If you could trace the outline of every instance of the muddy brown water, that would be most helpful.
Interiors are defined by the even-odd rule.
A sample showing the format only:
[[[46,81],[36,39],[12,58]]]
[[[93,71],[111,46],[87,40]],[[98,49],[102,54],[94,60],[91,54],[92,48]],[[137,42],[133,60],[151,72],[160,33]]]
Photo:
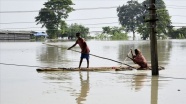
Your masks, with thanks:
[[[185,66],[186,62],[186,58],[185,54],[186,50],[186,40],[166,40],[162,41],[158,41],[158,55],[159,65],[165,67],[165,70],[161,70],[158,76],[152,76],[150,71],[139,71],[135,70],[118,72],[114,71],[88,72],[44,72],[38,73],[35,68],[42,67],[78,67],[80,54],[66,49],[74,43],[74,41],[68,42],[63,42],[49,43],[58,47],[51,46],[44,44],[41,42],[0,42],[0,103],[3,104],[186,104],[186,70]],[[126,56],[131,48],[139,48],[142,52],[150,64],[150,41],[100,41],[92,40],[87,42],[90,48],[92,54],[127,63],[132,66],[133,62],[128,59],[125,60]],[[90,57],[90,67],[113,67],[120,66],[121,64],[91,56]],[[84,60],[81,67],[86,67],[86,61]],[[80,50],[77,45],[73,50]]]

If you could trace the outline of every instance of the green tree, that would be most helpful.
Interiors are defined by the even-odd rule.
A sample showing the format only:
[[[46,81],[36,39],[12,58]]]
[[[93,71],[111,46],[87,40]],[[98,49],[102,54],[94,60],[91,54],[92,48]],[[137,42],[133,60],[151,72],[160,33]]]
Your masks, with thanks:
[[[178,31],[171,26],[168,28],[170,28],[169,33],[169,37],[173,39],[176,39],[178,37],[179,33]]]
[[[182,34],[182,39],[186,39],[186,27],[183,27],[177,30],[181,32],[179,33]]]
[[[107,27],[102,27],[103,31],[102,33],[104,33],[109,34],[111,31],[111,27],[109,26],[105,26]]]
[[[156,4],[155,6],[157,10],[156,11],[157,13],[156,18],[159,20],[155,23],[157,24],[156,27],[157,37],[160,38],[164,38],[168,36],[168,32],[170,31],[170,28],[166,27],[171,25],[171,22],[169,14],[167,10],[166,9],[165,2],[164,4],[163,0],[156,0]],[[142,39],[144,39],[144,40],[148,38],[150,33],[149,29],[150,27],[149,23],[144,23],[140,25],[137,31],[142,35]],[[149,11],[146,10],[146,12],[144,12],[145,20],[149,20],[150,16],[149,15]],[[145,1],[141,3],[148,6],[147,7],[146,9],[148,9],[150,2],[149,4],[149,0],[145,0]],[[142,8],[144,8],[143,6]]]
[[[133,40],[135,40],[135,34],[137,30],[137,28],[142,22],[142,15],[144,11],[141,4],[139,3],[137,2],[139,1],[130,0],[132,1],[128,1],[127,4],[120,7],[120,5],[117,9],[118,14],[120,24],[124,27],[125,27],[125,31],[128,32],[132,32],[133,34]]]
[[[126,33],[123,33],[124,28],[120,27],[112,27],[110,32],[111,36],[111,39],[114,40],[124,40],[128,39],[128,37]]]
[[[67,28],[67,23],[65,21],[61,21],[60,24],[60,33],[63,34],[66,32],[68,27]]]
[[[81,25],[79,25],[75,23],[76,24],[70,24],[72,25],[68,26],[68,28],[65,34],[67,34],[68,37],[72,39],[76,37],[75,35],[78,31],[79,32],[81,33],[81,37],[86,38],[87,38],[87,37],[89,33],[89,28],[87,28]]]
[[[150,30],[148,27],[150,27],[148,24],[144,23],[144,25],[140,25],[137,30],[137,31],[141,36],[142,39],[145,40],[148,38],[149,38]]]
[[[171,28],[170,26],[171,30],[169,33],[169,37],[171,37],[173,39],[185,39],[186,37],[186,28],[184,27],[176,29],[172,27]]]
[[[101,39],[105,38],[106,39],[110,37],[109,34],[110,36],[111,31],[111,27],[109,26],[105,26],[107,27],[102,27],[102,34],[99,35],[103,38]]]
[[[111,37],[112,40],[127,40],[128,38],[127,34],[125,33],[121,33],[115,32]]]
[[[65,22],[61,20],[67,18],[69,13],[73,11],[73,8],[69,5],[73,5],[73,2],[70,0],[48,0],[48,2],[44,3],[44,6],[46,6],[39,11],[39,15],[36,17],[35,17],[37,24],[42,24],[42,27],[46,27],[47,29],[47,33],[49,36],[49,38],[56,38],[57,36],[60,32],[58,31],[61,26],[62,22],[63,23]]]
[[[108,35],[107,35],[103,33],[99,34],[97,33],[95,38],[99,40],[107,40],[108,39]]]
[[[113,40],[124,40],[128,39],[128,37],[126,33],[123,33],[124,29],[123,27],[113,27],[105,26],[107,27],[102,27],[103,31],[101,35],[100,33],[98,37],[97,35],[97,38],[104,39],[108,39],[109,38]]]

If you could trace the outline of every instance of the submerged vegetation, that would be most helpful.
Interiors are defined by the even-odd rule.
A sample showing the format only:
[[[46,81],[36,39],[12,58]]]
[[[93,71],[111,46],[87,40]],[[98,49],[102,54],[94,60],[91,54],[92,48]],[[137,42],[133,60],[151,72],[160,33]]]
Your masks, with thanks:
[[[127,40],[128,38],[127,33],[125,33],[123,28],[122,27],[118,28],[120,27],[112,27],[106,26],[108,27],[102,27],[103,31],[102,33],[97,35],[96,38],[96,39],[107,40]]]

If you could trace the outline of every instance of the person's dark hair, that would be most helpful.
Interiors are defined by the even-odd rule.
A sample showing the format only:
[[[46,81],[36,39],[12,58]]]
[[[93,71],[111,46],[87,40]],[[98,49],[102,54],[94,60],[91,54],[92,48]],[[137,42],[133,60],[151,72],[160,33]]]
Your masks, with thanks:
[[[137,49],[134,50],[136,55],[137,55],[141,52]]]
[[[76,36],[80,36],[80,35],[79,31],[77,34],[76,32]]]

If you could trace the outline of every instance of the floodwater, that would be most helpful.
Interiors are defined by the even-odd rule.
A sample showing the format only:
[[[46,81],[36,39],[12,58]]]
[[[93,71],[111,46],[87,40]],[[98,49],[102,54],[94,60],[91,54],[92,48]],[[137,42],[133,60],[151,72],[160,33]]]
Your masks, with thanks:
[[[48,43],[56,46],[51,46],[44,44],[41,42],[0,42],[0,104],[186,104],[186,58],[185,54],[186,50],[186,40],[166,40],[162,41],[158,41],[158,54],[159,66],[165,67],[165,70],[161,70],[158,76],[152,76],[150,71],[139,71],[135,70],[129,71],[118,71],[86,72],[82,71],[74,72],[37,72],[35,68],[42,67],[78,67],[80,54],[66,49],[75,43],[74,41],[66,42]],[[92,40],[87,42],[91,50],[91,54],[112,59],[126,63],[133,66],[133,62],[128,59],[125,60],[126,56],[131,48],[136,48],[140,49],[150,64],[150,46],[149,41],[98,41]],[[118,66],[122,65],[108,60],[98,58],[90,55],[90,67],[101,66],[109,66],[113,67]],[[84,60],[81,67],[86,67],[86,61]],[[77,45],[73,50],[80,50]]]

